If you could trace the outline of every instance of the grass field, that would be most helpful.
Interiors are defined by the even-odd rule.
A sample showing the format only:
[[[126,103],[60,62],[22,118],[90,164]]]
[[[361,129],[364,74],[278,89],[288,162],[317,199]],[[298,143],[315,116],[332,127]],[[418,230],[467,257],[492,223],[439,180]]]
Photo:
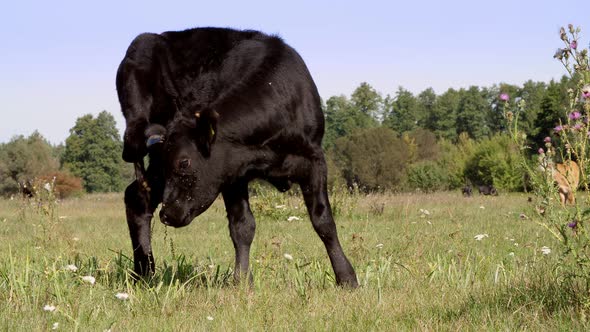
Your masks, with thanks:
[[[532,215],[526,194],[463,198],[458,192],[448,193],[354,196],[336,195],[333,200],[341,242],[357,273],[361,287],[355,291],[336,287],[325,249],[312,228],[301,200],[290,195],[267,192],[251,199],[258,226],[251,256],[254,286],[234,285],[231,277],[234,255],[221,200],[187,227],[180,229],[167,228],[156,220],[153,231],[153,244],[158,272],[151,281],[134,283],[129,275],[131,250],[121,194],[95,195],[59,202],[54,219],[19,200],[0,200],[0,329],[8,331],[69,330],[95,331],[290,330],[306,331],[437,330],[588,330],[584,311],[571,306],[555,282],[556,266],[560,254],[557,242],[542,228],[522,214]],[[83,276],[94,276],[95,284],[84,281]],[[117,292],[129,295],[125,301],[116,297]],[[545,246],[553,250],[548,255],[540,249]],[[287,220],[294,215],[301,220]]]

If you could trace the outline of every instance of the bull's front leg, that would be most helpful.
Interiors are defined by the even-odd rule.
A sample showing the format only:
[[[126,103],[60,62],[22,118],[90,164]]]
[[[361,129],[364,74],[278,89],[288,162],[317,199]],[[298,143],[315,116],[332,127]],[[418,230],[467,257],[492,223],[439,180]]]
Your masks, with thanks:
[[[222,193],[228,217],[230,234],[235,250],[235,260],[234,281],[239,282],[247,277],[252,284],[252,276],[249,270],[249,259],[250,249],[255,233],[255,220],[249,205],[248,196],[248,187],[247,182],[241,182],[226,189]]]
[[[151,222],[154,211],[158,204],[157,199],[159,195],[151,196],[145,187],[136,180],[127,187],[125,194],[126,216],[133,248],[134,266],[135,273],[140,276],[146,276],[152,274],[155,270],[155,264],[151,247]]]

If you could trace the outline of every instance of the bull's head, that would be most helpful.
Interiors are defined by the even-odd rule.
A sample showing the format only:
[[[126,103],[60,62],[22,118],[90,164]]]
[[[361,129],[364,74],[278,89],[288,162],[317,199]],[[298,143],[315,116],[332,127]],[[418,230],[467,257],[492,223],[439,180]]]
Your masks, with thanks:
[[[219,170],[220,166],[211,163],[210,158],[212,151],[212,147],[217,135],[217,123],[218,115],[215,111],[209,109],[190,114],[190,115],[179,112],[167,127],[162,137],[151,136],[158,144],[162,144],[161,149],[163,172],[165,179],[165,185],[160,218],[162,223],[175,227],[187,226],[195,217],[205,211],[215,199],[219,191],[220,177],[215,175]]]

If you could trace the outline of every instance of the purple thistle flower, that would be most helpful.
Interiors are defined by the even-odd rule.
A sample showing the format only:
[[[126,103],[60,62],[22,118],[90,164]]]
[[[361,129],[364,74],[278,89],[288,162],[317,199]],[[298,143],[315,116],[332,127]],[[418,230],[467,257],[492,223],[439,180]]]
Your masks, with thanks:
[[[582,124],[578,123],[574,125],[573,129],[577,131],[578,131],[582,128]]]
[[[571,41],[570,46],[571,49],[576,50],[577,48],[577,42],[578,41],[575,40]]]
[[[586,85],[582,88],[582,97],[585,99],[590,98],[590,84]]]
[[[571,221],[573,222],[568,223],[568,227],[574,229],[577,227],[577,221],[575,220]]]
[[[538,154],[543,155],[545,152],[543,148],[539,148],[538,150]]]
[[[501,95],[500,93],[499,99],[502,101],[508,101],[509,99],[509,95],[506,93],[502,93]]]
[[[558,133],[563,130],[563,126],[559,125],[557,126],[553,129],[555,133]]]
[[[546,143],[550,143],[551,142],[551,138],[547,136],[547,137],[544,138],[544,142]]]
[[[580,118],[581,117],[581,113],[577,111],[575,111],[569,114],[569,119],[572,120],[576,120]]]

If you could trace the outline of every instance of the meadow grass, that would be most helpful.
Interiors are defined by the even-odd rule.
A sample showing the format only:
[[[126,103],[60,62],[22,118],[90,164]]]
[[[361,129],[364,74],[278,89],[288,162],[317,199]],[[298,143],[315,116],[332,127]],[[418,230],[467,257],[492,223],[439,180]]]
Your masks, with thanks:
[[[533,209],[525,194],[504,194],[497,197],[477,196],[465,198],[458,193],[351,195],[340,193],[332,196],[340,240],[357,273],[361,286],[356,291],[336,287],[326,251],[310,224],[303,202],[297,196],[262,190],[250,200],[257,222],[257,231],[251,254],[254,285],[233,285],[232,277],[234,254],[221,199],[188,227],[179,229],[167,228],[156,219],[153,224],[153,246],[157,267],[155,277],[135,283],[131,277],[132,255],[121,194],[93,195],[59,202],[53,218],[22,200],[0,200],[0,329],[10,331],[51,330],[57,322],[57,330],[105,331],[284,330],[312,331],[437,330],[587,330],[586,310],[575,305],[570,292],[557,282],[560,252],[556,240],[530,218]],[[82,276],[93,276],[97,281],[90,285]],[[128,293],[128,300],[117,299],[116,293]],[[547,255],[541,252],[543,245],[553,250]],[[44,311],[46,305],[56,306],[54,311]],[[76,265],[77,271],[67,270],[67,265]],[[287,220],[294,215],[301,220]]]

